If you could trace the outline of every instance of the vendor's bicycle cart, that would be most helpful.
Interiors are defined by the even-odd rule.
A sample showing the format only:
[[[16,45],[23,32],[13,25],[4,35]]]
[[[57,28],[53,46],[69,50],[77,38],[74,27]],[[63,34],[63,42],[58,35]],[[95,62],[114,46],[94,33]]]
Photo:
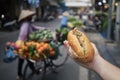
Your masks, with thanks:
[[[40,59],[35,60],[31,59],[26,59],[29,60],[31,62],[35,63],[34,64],[35,69],[38,70],[37,73],[38,71],[41,76],[42,80],[46,79],[45,78],[46,73],[51,72],[56,72],[55,70],[59,67],[63,66],[66,61],[68,58],[68,54],[64,52],[66,51],[64,45],[63,46],[63,41],[64,39],[61,41],[58,40],[62,37],[66,38],[65,37],[64,35],[59,36],[56,31],[56,40],[53,39],[50,34],[51,34],[47,29],[45,32],[45,29],[42,33],[41,30],[40,32],[38,31],[37,35],[36,33],[33,35],[34,34],[30,35],[31,40],[30,38],[30,40],[34,41],[39,40],[37,39],[41,37],[43,39],[45,39],[40,41],[40,42],[44,42],[47,43],[54,49],[55,53],[53,56],[46,55],[42,55],[42,59],[38,60]],[[30,79],[30,77],[35,73],[31,73],[30,75],[28,68],[29,66],[28,62],[25,66],[23,76],[24,76],[24,80],[26,80]],[[46,51],[45,54],[50,54],[50,51]],[[44,35],[42,36],[41,34],[42,34]],[[34,35],[34,39],[33,37]],[[66,34],[67,36],[67,33]],[[46,37],[48,38],[45,38]]]
[[[53,38],[53,34],[49,30],[45,30],[37,31],[29,35],[29,37],[28,41],[17,40],[14,44],[14,42],[10,42],[6,43],[6,49],[5,51],[6,55],[4,57],[4,62],[8,62],[7,63],[11,62],[17,58],[18,57],[25,59],[27,62],[27,63],[24,68],[23,73],[23,78],[24,80],[28,80],[35,74],[39,72],[40,76],[41,74],[41,79],[44,80],[45,78],[46,73],[50,72],[53,71],[51,72],[56,72],[55,70],[59,67],[63,66],[66,61],[68,58],[68,54],[66,53],[65,46],[64,47],[63,42],[66,38],[67,32],[69,32],[65,29],[60,29],[62,30],[57,30],[56,33],[56,39]],[[35,72],[30,71],[29,69],[31,61],[34,64]]]
[[[66,54],[63,50],[64,46],[62,45],[60,45],[57,43],[59,46],[58,46],[60,53],[57,53],[58,55],[56,59],[55,59],[51,57],[43,57],[43,59],[41,60],[36,61],[31,59],[29,61],[33,62],[34,64],[34,68],[35,66],[36,70],[38,70],[40,75],[41,75],[42,80],[46,79],[45,78],[46,73],[49,72],[57,72],[55,71],[56,69],[57,68],[63,66],[66,61],[68,58],[68,54]],[[25,66],[24,71],[24,75],[23,73],[24,77],[24,80],[26,80],[30,78],[34,73],[29,74],[28,67],[29,67],[28,62]]]

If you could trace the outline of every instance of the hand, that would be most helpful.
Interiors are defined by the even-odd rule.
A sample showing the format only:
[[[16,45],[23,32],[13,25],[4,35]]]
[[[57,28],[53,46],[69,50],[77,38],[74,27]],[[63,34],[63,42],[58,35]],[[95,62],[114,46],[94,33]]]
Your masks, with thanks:
[[[120,76],[119,78],[120,74],[120,68],[119,68],[112,64],[107,61],[100,56],[98,51],[96,47],[93,43],[91,43],[93,47],[95,52],[94,57],[92,61],[88,63],[82,63],[78,61],[75,57],[75,54],[74,56],[70,50],[70,47],[68,41],[64,41],[64,43],[67,49],[68,53],[70,56],[71,58],[72,56],[73,60],[79,64],[80,64],[85,67],[93,70],[99,74],[103,79],[104,80],[120,80]]]
[[[73,58],[74,61],[79,64],[83,66],[88,68],[93,69],[95,64],[96,64],[96,62],[100,57],[99,53],[95,45],[96,44],[91,43],[93,47],[95,52],[94,57],[92,62],[86,63],[82,63],[77,60],[75,55],[72,53],[71,48],[69,45],[69,43],[66,39],[64,42],[64,44],[67,50],[67,52],[71,58]]]

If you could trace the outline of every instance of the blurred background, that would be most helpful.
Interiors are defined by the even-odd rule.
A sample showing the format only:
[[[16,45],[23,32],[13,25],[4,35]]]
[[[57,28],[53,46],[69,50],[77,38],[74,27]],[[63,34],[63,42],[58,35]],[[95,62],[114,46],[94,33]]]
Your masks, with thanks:
[[[71,29],[75,27],[76,27],[85,33],[91,41],[91,42],[95,43],[97,47],[100,52],[102,57],[111,63],[119,67],[120,67],[120,16],[120,0],[0,0],[0,65],[1,63],[0,70],[0,80],[15,80],[17,75],[17,60],[11,63],[4,63],[3,60],[4,50],[6,42],[11,41],[16,41],[19,34],[20,27],[18,23],[18,20],[20,13],[23,9],[27,9],[35,11],[36,13],[33,20],[32,19],[33,24],[40,26],[43,26],[48,29],[54,34],[56,33],[56,29],[60,28],[61,25],[62,13],[66,11],[69,13],[68,19],[68,23],[72,24],[73,26],[68,25],[67,28]],[[95,72],[82,67],[77,64],[70,58],[69,58],[65,64],[59,71],[59,73],[55,74],[51,73],[46,75],[46,80],[96,80],[102,80],[102,78],[96,73]],[[37,75],[30,79],[31,80],[38,80],[42,79]],[[65,52],[64,48],[62,51]],[[76,20],[76,22],[72,21]]]

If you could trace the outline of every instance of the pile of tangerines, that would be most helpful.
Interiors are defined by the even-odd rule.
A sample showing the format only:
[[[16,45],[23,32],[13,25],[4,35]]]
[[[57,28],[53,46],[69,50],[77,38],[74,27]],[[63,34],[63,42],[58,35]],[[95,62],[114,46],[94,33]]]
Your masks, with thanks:
[[[23,58],[28,59],[39,60],[44,58],[42,57],[46,58],[44,57],[54,56],[55,55],[55,51],[54,50],[49,44],[49,43],[42,42],[28,41],[25,42],[21,40],[17,40],[14,44],[14,42],[7,42],[6,45],[7,47],[12,46],[14,47],[14,53],[19,55],[19,56]]]

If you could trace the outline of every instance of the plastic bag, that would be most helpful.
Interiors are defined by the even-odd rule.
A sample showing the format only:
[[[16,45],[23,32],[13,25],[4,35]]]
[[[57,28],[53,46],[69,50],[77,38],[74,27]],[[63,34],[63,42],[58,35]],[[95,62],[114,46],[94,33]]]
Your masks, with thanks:
[[[14,53],[14,47],[10,46],[9,48],[5,53],[3,57],[3,61],[6,63],[10,63],[14,61],[18,56],[18,55]]]

